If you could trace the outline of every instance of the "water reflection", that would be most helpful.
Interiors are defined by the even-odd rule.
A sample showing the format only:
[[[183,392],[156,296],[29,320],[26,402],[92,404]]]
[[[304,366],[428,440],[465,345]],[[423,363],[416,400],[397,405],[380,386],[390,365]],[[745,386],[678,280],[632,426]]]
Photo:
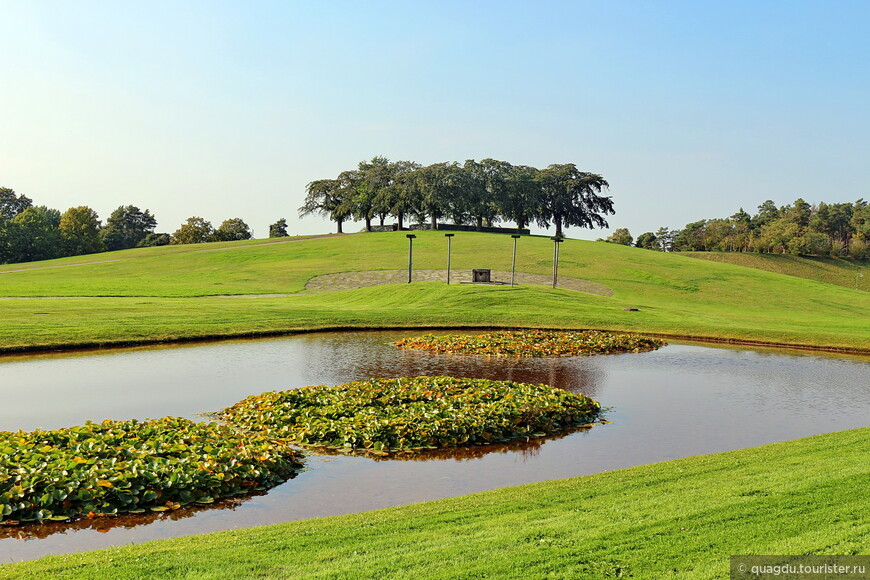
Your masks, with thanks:
[[[502,358],[461,355],[438,354],[412,349],[397,349],[393,347],[396,337],[413,336],[413,333],[386,333],[374,332],[359,336],[348,334],[332,334],[325,338],[325,348],[320,348],[320,340],[314,335],[299,337],[304,343],[310,340],[317,346],[307,353],[309,365],[320,370],[323,376],[352,376],[364,378],[390,378],[402,376],[439,375],[532,383],[544,383],[573,392],[581,393],[596,399],[597,385],[606,379],[600,356],[552,358]],[[436,331],[431,334],[443,334],[450,331]],[[356,356],[361,350],[365,351],[363,356]],[[626,355],[610,355],[611,358]]]
[[[489,454],[517,454],[524,459],[532,458],[538,455],[542,446],[547,442],[556,440],[591,429],[594,426],[590,424],[567,429],[562,432],[540,437],[531,437],[505,443],[482,445],[450,447],[411,452],[397,452],[383,455],[377,454],[360,455],[375,461],[434,461],[453,460],[459,462],[479,459]],[[348,454],[335,449],[323,448],[317,448],[308,451],[317,455],[326,456],[348,456]]]
[[[206,506],[186,506],[178,509],[162,512],[151,512],[139,514],[128,514],[113,516],[104,515],[97,517],[83,518],[67,522],[47,522],[40,524],[0,525],[0,539],[31,540],[44,539],[55,534],[64,534],[76,531],[87,530],[105,534],[116,529],[128,529],[159,522],[179,521],[194,516],[198,513],[207,510],[235,510],[239,505],[257,495],[265,495],[259,492],[253,495],[225,499]]]
[[[581,475],[693,455],[712,453],[868,425],[870,414],[870,358],[841,359],[804,354],[673,345],[650,353],[555,359],[493,359],[442,355],[395,349],[390,343],[414,332],[368,332],[309,335],[266,340],[232,341],[204,345],[0,359],[0,429],[50,429],[80,424],[87,420],[183,416],[195,419],[200,412],[220,410],[252,394],[318,384],[334,385],[367,378],[442,374],[549,384],[591,396],[608,408],[608,424],[550,439],[464,450],[460,455],[434,450],[426,460],[384,461],[352,456],[311,456],[307,471],[262,495],[232,506],[168,514],[151,520],[121,521],[111,529],[83,519],[80,527],[26,542],[16,536],[0,537],[0,562],[156,539],[367,510],[441,498],[512,485]]]

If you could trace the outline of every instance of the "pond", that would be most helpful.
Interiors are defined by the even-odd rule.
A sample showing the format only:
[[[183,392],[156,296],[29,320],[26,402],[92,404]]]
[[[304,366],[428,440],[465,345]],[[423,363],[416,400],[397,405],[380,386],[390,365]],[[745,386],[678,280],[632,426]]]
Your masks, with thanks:
[[[555,359],[494,359],[440,355],[394,349],[391,343],[414,332],[316,333],[269,340],[231,341],[201,345],[0,358],[0,430],[63,428],[90,420],[183,416],[197,420],[197,413],[219,410],[251,394],[318,384],[338,384],[363,378],[437,374],[546,383],[593,397],[609,410],[606,424],[558,438],[508,446],[495,446],[452,453],[439,452],[413,460],[402,461],[340,456],[311,456],[307,471],[265,494],[209,508],[38,527],[0,528],[0,563],[149,540],[353,512],[471,493],[511,485],[582,475],[699,454],[712,453],[869,425],[870,411],[870,360],[756,350],[738,350],[676,343],[650,353]]]

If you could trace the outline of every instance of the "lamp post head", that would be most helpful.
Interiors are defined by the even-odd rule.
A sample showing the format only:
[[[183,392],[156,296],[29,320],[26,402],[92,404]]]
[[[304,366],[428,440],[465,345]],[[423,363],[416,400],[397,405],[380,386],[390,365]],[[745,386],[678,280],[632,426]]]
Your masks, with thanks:
[[[455,234],[453,233],[445,233],[444,236],[448,238],[454,237]]]
[[[522,236],[518,234],[512,234],[511,237],[515,239],[518,239]]]
[[[550,238],[550,239],[556,243],[560,243],[564,241],[564,239],[560,237],[555,236]]]
[[[416,235],[412,234],[406,234],[406,236],[408,239],[412,239],[416,238]]]

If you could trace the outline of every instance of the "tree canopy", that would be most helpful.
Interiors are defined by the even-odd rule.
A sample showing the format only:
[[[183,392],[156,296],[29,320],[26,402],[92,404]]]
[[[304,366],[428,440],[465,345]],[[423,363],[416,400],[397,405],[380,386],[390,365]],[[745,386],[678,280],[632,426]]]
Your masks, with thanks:
[[[269,226],[269,238],[288,237],[287,227],[287,223],[285,218],[280,218],[274,223]]]
[[[136,247],[149,233],[153,233],[156,226],[157,220],[147,209],[143,211],[132,205],[118,207],[107,220],[106,226],[102,231],[103,240],[107,250],[118,250]]]
[[[240,218],[232,218],[224,221],[221,224],[214,232],[213,237],[213,241],[232,241],[252,239],[252,232],[249,226]]]
[[[770,199],[758,205],[756,214],[751,215],[742,208],[727,218],[704,219],[689,223],[679,230],[659,229],[655,234],[648,232],[638,236],[635,246],[664,251],[705,251],[783,253],[799,255],[841,257],[847,256],[862,260],[870,258],[870,204],[862,199],[852,203],[825,203],[812,204],[799,197],[792,203],[779,207]]]
[[[341,172],[336,179],[320,179],[307,184],[305,204],[299,208],[300,218],[315,213],[336,222],[338,232],[342,232],[342,224],[349,219],[364,221],[366,231],[371,231],[373,218],[379,217],[382,226],[387,215],[395,216],[401,230],[408,216],[435,229],[439,220],[449,220],[458,225],[474,225],[479,229],[503,221],[515,222],[520,230],[532,223],[545,227],[555,226],[557,236],[562,236],[564,227],[608,227],[604,215],[614,214],[612,198],[601,194],[609,187],[607,181],[600,175],[578,170],[574,164],[554,164],[543,170],[489,158],[478,161],[470,158],[463,163],[441,162],[423,166],[411,161],[390,162],[386,157],[376,157],[359,163],[356,169]]]
[[[6,239],[7,244],[6,253],[9,262],[25,262],[55,258],[62,256],[61,237],[59,227],[61,216],[59,211],[42,206],[29,206],[7,222],[5,227],[7,232]]]
[[[210,222],[198,216],[192,216],[173,233],[171,239],[171,244],[189,244],[204,243],[212,240],[214,229]]]
[[[60,234],[63,241],[63,254],[69,256],[87,254],[103,251],[105,247],[100,231],[101,224],[97,214],[94,210],[86,206],[78,206],[67,210],[60,218],[59,225]]]

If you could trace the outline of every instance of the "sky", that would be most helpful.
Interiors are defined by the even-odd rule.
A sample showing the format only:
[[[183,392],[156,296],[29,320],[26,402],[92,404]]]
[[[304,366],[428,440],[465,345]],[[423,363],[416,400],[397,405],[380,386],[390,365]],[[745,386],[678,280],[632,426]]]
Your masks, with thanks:
[[[490,157],[543,168],[552,163],[573,163],[608,180],[616,214],[608,217],[610,229],[566,229],[569,238],[596,239],[624,226],[634,235],[735,213],[741,206],[752,214],[765,199],[784,206],[800,197],[811,203],[870,200],[870,3],[863,1],[523,1],[263,1],[0,0],[0,185],[60,211],[83,204],[94,208],[103,220],[121,204],[150,210],[158,219],[157,231],[172,232],[193,215],[217,224],[239,216],[252,227],[255,237],[267,237],[269,224],[284,216],[290,235],[332,232],[334,224],[317,217],[298,218],[308,182],[340,174],[377,155],[424,164]]]

